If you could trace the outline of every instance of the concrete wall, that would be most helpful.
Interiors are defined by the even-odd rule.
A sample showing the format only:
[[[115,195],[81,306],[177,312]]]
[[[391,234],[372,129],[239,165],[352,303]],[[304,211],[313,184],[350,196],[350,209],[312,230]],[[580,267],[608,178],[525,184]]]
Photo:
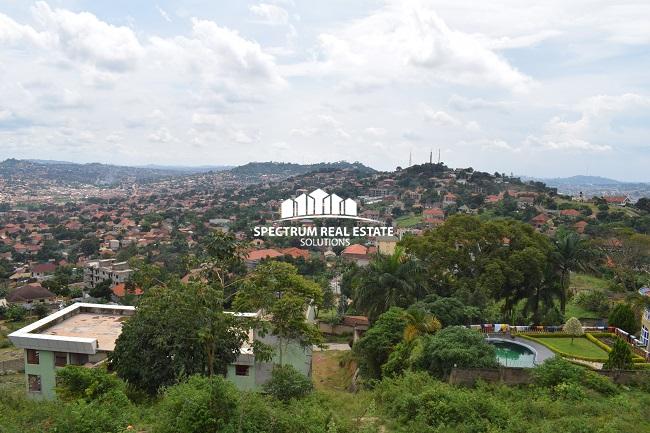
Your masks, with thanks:
[[[28,364],[27,359],[26,350],[24,362],[25,368],[25,387],[27,394],[31,397],[38,398],[53,399],[55,396],[56,376],[54,362],[54,353],[50,351],[39,351],[39,364]],[[41,376],[41,392],[37,393],[29,392],[28,377],[29,374]]]
[[[480,369],[466,369],[454,368],[448,379],[449,384],[454,384],[468,386],[473,386],[478,379],[490,383],[503,383],[507,385],[519,385],[532,383],[532,370],[523,368]],[[595,371],[598,373],[611,379],[616,383],[621,385],[640,383],[640,382],[650,380],[650,371],[640,370],[631,370],[629,371]]]

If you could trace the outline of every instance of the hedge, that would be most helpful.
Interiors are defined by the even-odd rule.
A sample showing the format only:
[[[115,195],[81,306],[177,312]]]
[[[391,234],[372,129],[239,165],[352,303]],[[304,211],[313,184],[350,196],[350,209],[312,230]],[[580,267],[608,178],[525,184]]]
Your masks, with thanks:
[[[522,333],[517,336],[534,341],[547,347],[557,354],[564,357],[577,359],[592,362],[607,362],[608,358],[598,358],[567,354],[551,344],[546,342],[538,341],[547,338],[572,338],[571,335],[562,332],[554,333],[545,332],[543,333]],[[585,333],[584,337],[602,349],[609,353],[612,349],[604,343],[595,338],[593,334],[600,336],[606,336],[618,338],[615,334],[603,332],[596,333]],[[633,353],[633,363],[644,363],[646,362],[644,358]],[[573,337],[574,338],[582,338],[582,336],[578,337]]]

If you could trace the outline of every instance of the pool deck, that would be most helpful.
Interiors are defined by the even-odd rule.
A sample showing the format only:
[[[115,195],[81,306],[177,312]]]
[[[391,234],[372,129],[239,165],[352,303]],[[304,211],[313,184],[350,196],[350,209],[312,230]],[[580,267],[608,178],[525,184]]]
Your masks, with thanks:
[[[497,333],[491,333],[493,334],[488,334],[488,338],[492,340],[499,340],[509,342],[515,342],[534,349],[535,355],[535,364],[540,364],[547,360],[547,359],[554,358],[555,354],[551,350],[545,346],[533,341],[515,336],[514,339],[509,333],[505,334]]]

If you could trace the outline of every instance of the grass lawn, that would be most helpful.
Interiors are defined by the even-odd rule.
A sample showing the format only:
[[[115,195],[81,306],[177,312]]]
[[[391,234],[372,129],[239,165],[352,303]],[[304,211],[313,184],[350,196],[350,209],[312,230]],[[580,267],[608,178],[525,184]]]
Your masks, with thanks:
[[[410,215],[406,215],[400,217],[395,220],[396,224],[400,227],[412,227],[422,222],[422,216]]]
[[[595,276],[579,273],[572,273],[570,281],[570,288],[574,289],[577,292],[584,290],[590,290],[597,289],[604,290],[608,288],[609,284],[608,280],[600,278]]]
[[[572,338],[562,337],[549,337],[547,338],[539,338],[535,341],[545,345],[551,346],[571,356],[572,355],[593,358],[608,358],[608,353],[584,337],[574,338],[572,343]]]
[[[600,319],[600,314],[585,309],[575,303],[573,299],[566,304],[565,318],[575,317],[581,319]]]

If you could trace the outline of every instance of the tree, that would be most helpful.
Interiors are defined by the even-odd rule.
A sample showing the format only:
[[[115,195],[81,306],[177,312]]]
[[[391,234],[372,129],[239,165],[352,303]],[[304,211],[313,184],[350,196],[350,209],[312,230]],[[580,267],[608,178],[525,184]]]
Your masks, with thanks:
[[[298,371],[292,365],[276,365],[273,369],[271,379],[263,385],[263,390],[267,393],[282,401],[288,401],[292,399],[299,399],[305,397],[312,391],[313,387],[311,380]]]
[[[412,308],[405,312],[405,316],[407,324],[404,331],[404,339],[407,343],[412,341],[418,337],[423,335],[432,334],[438,331],[441,327],[441,323],[437,318],[423,310],[418,308]]]
[[[321,343],[322,337],[316,325],[306,322],[306,310],[312,305],[319,305],[322,301],[322,289],[318,284],[298,274],[296,267],[288,263],[275,261],[268,261],[259,265],[249,278],[243,283],[234,300],[234,306],[238,311],[247,312],[261,310],[263,315],[269,315],[268,322],[271,334],[277,337],[277,350],[279,358],[279,364],[283,366],[283,358],[286,345],[293,340],[305,347]]]
[[[377,379],[382,377],[382,366],[388,359],[395,346],[402,341],[407,322],[403,308],[392,307],[378,318],[364,336],[355,343],[353,347],[353,352],[358,360],[359,366],[361,373],[364,377]]]
[[[39,319],[43,318],[48,315],[49,311],[49,308],[44,304],[40,303],[35,305],[32,309],[32,313],[36,315]]]
[[[554,257],[560,272],[560,281],[561,289],[560,304],[561,312],[565,313],[569,287],[570,283],[570,272],[585,268],[588,260],[591,256],[591,250],[585,241],[581,239],[577,233],[567,231],[561,234],[555,242],[555,248]]]
[[[610,313],[608,320],[608,325],[611,326],[617,327],[631,334],[638,332],[639,326],[637,318],[632,308],[627,303],[616,304]]]
[[[21,306],[17,305],[10,305],[7,309],[5,315],[7,321],[14,322],[18,322],[24,320],[27,314],[27,310]]]
[[[581,323],[576,317],[570,317],[563,326],[563,330],[566,334],[571,335],[571,341],[573,344],[574,337],[578,337],[583,335],[584,331]]]
[[[644,197],[643,197],[639,199],[635,205],[636,208],[650,213],[650,198]]]
[[[402,248],[397,247],[393,255],[379,255],[372,259],[368,266],[360,270],[359,279],[359,284],[353,296],[355,307],[368,316],[371,321],[376,320],[378,316],[393,306],[407,307],[424,294],[422,282],[422,269],[417,261],[412,257],[407,255]]]
[[[90,257],[96,255],[99,251],[100,240],[93,236],[89,238],[82,240],[79,245],[80,250],[86,257]]]
[[[616,370],[632,369],[633,365],[633,360],[632,353],[628,344],[620,338],[616,338],[611,350],[609,353],[607,362],[603,366],[605,369]]]
[[[425,370],[437,377],[446,377],[454,367],[467,368],[490,368],[497,367],[495,347],[487,343],[484,336],[477,331],[458,326],[451,326],[443,329],[431,336],[424,337],[424,342],[421,354],[418,359],[414,361],[414,368]]]
[[[89,295],[95,298],[110,300],[112,293],[112,288],[113,282],[110,278],[102,281],[98,283],[93,287],[89,291]]]
[[[155,394],[160,387],[172,385],[184,377],[194,374],[225,374],[227,365],[236,359],[244,342],[248,340],[249,324],[231,314],[223,313],[223,293],[201,283],[184,284],[174,282],[164,287],[153,287],[144,294],[134,315],[125,322],[114,351],[111,355],[111,364],[118,375],[131,384],[151,394]]]

